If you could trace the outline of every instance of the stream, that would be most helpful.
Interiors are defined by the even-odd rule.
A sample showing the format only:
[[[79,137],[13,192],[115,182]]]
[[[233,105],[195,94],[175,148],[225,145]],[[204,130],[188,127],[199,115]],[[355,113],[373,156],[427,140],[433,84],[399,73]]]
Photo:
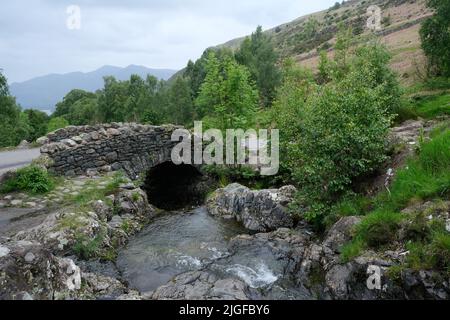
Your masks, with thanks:
[[[248,231],[235,221],[227,221],[210,216],[204,206],[188,212],[164,214],[155,219],[150,225],[139,234],[130,240],[129,244],[119,252],[117,263],[118,268],[131,287],[143,293],[152,291],[165,284],[178,275],[186,272],[206,269],[222,278],[236,278],[245,282],[251,288],[259,292],[273,288],[277,284],[277,292],[281,292],[284,298],[306,298],[302,292],[298,292],[282,279],[284,265],[266,248],[261,248],[237,250],[231,254],[228,250],[228,243],[231,238],[243,234],[248,234]]]

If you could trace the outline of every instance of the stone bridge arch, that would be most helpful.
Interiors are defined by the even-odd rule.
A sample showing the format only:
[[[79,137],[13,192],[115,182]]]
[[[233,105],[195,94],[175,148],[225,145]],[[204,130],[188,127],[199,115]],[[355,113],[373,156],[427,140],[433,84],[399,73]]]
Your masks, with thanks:
[[[178,142],[171,141],[172,132],[181,127],[171,125],[161,126],[154,126],[137,124],[112,123],[92,126],[72,126],[55,131],[42,140],[41,155],[46,158],[47,168],[52,173],[65,176],[75,176],[123,170],[131,179],[136,179],[158,165],[171,162],[171,151]]]

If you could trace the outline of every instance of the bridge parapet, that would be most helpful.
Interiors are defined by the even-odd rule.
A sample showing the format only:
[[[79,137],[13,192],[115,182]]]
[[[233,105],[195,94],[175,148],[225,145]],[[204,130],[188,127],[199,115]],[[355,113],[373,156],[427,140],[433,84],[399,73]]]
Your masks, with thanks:
[[[49,159],[47,166],[50,172],[60,175],[70,176],[86,174],[92,172],[105,172],[123,170],[133,179],[157,165],[171,160],[171,152],[177,142],[171,142],[172,133],[181,127],[171,125],[163,126],[154,126],[131,123],[114,123],[101,125],[76,127],[71,126],[57,131],[48,135],[41,149],[41,154]]]

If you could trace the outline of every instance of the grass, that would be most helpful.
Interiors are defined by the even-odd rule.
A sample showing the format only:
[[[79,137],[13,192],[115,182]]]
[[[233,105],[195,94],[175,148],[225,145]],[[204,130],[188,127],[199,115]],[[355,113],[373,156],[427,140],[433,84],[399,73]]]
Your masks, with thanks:
[[[408,88],[407,88],[405,93],[409,95],[416,95],[425,92],[436,91],[434,92],[441,91],[448,91],[450,88],[450,78],[438,77],[434,77],[418,83]]]
[[[365,217],[361,223],[356,227],[354,239],[342,248],[342,260],[347,261],[358,256],[363,250],[369,248],[378,249],[384,246],[388,246],[396,240],[398,228],[405,219],[410,218],[399,212],[413,203],[438,198],[446,198],[450,193],[450,130],[446,130],[434,132],[434,137],[432,141],[422,144],[419,155],[408,162],[407,167],[398,172],[389,192],[384,193],[374,199],[374,210]],[[418,267],[425,267],[448,268],[450,263],[450,241],[448,233],[442,230],[442,226],[437,228],[422,219],[413,222],[410,234],[411,247],[410,264]],[[357,199],[352,202],[342,204],[343,213],[352,214],[360,208],[361,199]],[[422,234],[418,238],[417,234]]]
[[[21,191],[26,192],[33,194],[42,194],[47,193],[54,189],[55,185],[55,180],[49,175],[47,171],[37,166],[32,165],[27,167],[21,168],[11,175],[11,177],[4,182],[0,189],[0,193],[21,192]]]
[[[90,181],[85,185],[83,190],[76,196],[67,195],[64,201],[74,207],[75,215],[69,215],[60,221],[59,226],[60,229],[70,229],[74,231],[76,235],[76,241],[72,248],[75,254],[81,259],[88,260],[96,257],[108,261],[113,261],[117,254],[113,248],[103,248],[103,244],[105,236],[104,231],[99,233],[93,238],[87,236],[80,231],[84,226],[84,222],[83,217],[87,216],[86,212],[92,210],[91,205],[91,201],[102,200],[112,206],[111,200],[105,198],[109,195],[114,194],[122,183],[127,182],[123,173],[117,172],[109,183],[103,188],[98,187],[99,183],[107,180]]]
[[[444,270],[450,277],[450,234],[443,228],[436,228],[431,231],[431,239],[427,242],[413,242],[408,244],[407,248],[410,252],[407,258],[406,265],[414,270],[429,269],[433,269]]]
[[[432,96],[426,97],[419,100],[417,105],[415,111],[417,115],[423,118],[429,119],[434,118],[441,115],[450,115],[450,94],[443,94],[445,95]]]
[[[69,204],[74,204],[80,209],[86,209],[88,205],[91,201],[101,200],[108,201],[107,196],[115,193],[121,184],[126,182],[125,175],[121,172],[116,172],[112,180],[103,188],[98,188],[98,184],[102,181],[90,181],[85,185],[83,189],[77,196],[67,195],[64,201]]]
[[[365,215],[370,209],[373,205],[372,200],[367,197],[359,195],[355,195],[341,201],[334,209],[337,214],[342,217],[347,216],[356,216]]]
[[[133,226],[131,225],[129,221],[124,221],[122,225],[121,224],[121,229],[127,234],[128,234],[133,230]]]
[[[73,247],[74,252],[80,259],[88,260],[96,256],[100,249],[103,243],[105,237],[104,234],[100,233],[94,239],[90,239],[90,238],[84,235],[79,235],[76,240],[76,242]]]
[[[84,223],[82,219],[83,218],[87,217],[87,215],[84,211],[79,213],[65,216],[63,219],[61,219],[58,225],[58,230],[67,229],[73,230],[76,231],[80,228],[84,226]]]

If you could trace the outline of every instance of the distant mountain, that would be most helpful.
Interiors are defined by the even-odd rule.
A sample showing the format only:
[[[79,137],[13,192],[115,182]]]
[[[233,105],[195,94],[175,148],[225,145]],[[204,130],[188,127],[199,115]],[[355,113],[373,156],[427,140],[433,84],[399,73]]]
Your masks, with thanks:
[[[14,83],[10,85],[10,92],[17,98],[17,102],[24,108],[33,108],[45,111],[53,111],[56,103],[62,100],[67,93],[74,89],[80,89],[93,92],[103,87],[103,76],[113,76],[120,80],[128,80],[132,74],[136,74],[144,78],[149,74],[161,79],[167,80],[178,71],[174,70],[162,69],[151,69],[141,66],[131,65],[125,68],[110,66],[104,66],[97,70],[88,73],[76,72],[64,74],[51,74],[19,83]]]

